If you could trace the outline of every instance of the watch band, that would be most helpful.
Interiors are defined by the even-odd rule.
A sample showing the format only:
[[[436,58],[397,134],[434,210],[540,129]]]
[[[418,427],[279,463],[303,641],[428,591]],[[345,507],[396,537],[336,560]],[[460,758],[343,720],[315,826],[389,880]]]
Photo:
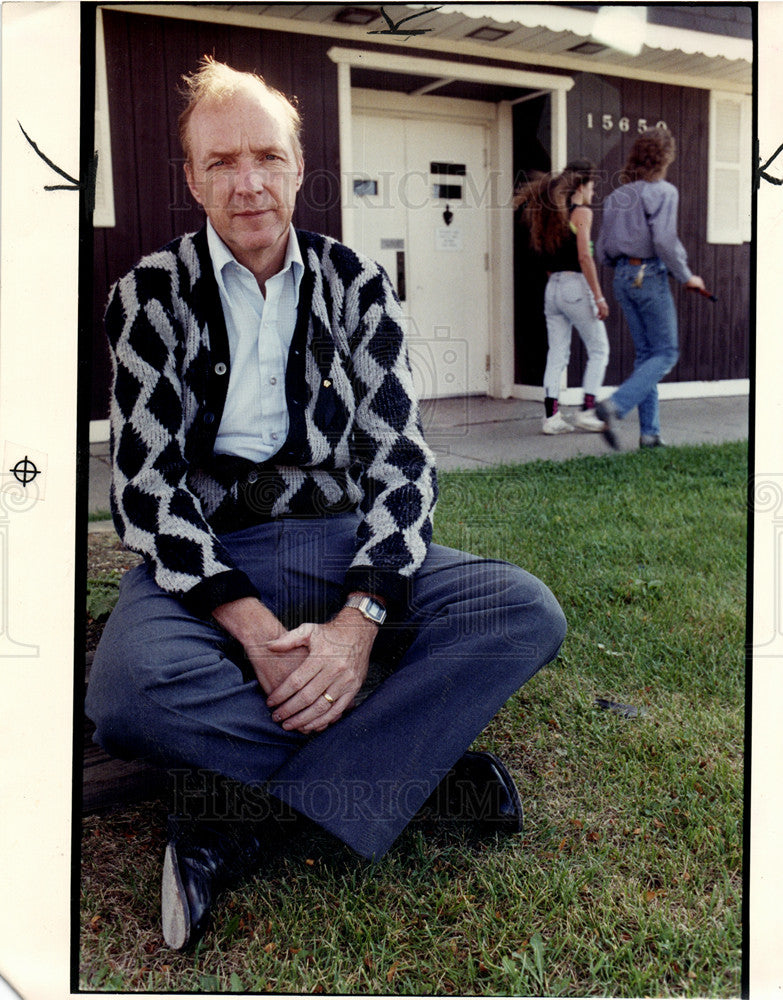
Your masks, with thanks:
[[[357,608],[364,617],[375,624],[379,626],[383,624],[386,618],[387,614],[385,607],[378,601],[371,597],[367,596],[352,595],[348,597],[345,603],[345,607],[350,607]]]

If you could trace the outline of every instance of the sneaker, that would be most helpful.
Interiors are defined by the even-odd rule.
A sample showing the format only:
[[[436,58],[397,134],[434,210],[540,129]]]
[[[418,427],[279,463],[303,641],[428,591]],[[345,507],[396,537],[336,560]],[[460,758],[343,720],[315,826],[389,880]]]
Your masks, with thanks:
[[[605,424],[602,431],[604,438],[610,446],[616,450],[619,450],[619,442],[616,431],[617,412],[610,398],[604,401],[596,404],[595,411],[595,416]]]
[[[594,409],[579,410],[574,420],[576,427],[582,430],[593,432],[603,432],[605,427],[605,423],[597,418]]]
[[[644,448],[665,447],[665,442],[661,439],[660,435],[642,435],[640,438],[640,448]]]
[[[559,411],[552,416],[544,419],[542,425],[542,433],[552,435],[572,432],[575,428],[565,420]]]

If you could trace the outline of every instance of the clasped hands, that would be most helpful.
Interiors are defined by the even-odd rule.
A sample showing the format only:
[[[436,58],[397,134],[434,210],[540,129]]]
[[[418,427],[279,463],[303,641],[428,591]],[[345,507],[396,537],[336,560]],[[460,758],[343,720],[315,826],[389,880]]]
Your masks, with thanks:
[[[289,632],[258,600],[245,598],[216,608],[212,616],[242,644],[262,688],[267,696],[266,702],[272,713],[272,718],[286,730],[309,734],[321,732],[339,719],[352,704],[367,675],[371,648],[379,627],[364,618],[356,608],[343,608],[333,620],[322,624],[304,623]]]

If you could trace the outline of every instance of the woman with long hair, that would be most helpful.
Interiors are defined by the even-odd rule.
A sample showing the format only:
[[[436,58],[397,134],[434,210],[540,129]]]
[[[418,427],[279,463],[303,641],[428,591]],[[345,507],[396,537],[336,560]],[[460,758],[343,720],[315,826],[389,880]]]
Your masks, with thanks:
[[[543,265],[549,273],[545,294],[545,316],[547,328],[548,350],[544,376],[545,414],[541,430],[546,434],[559,434],[573,431],[575,426],[588,431],[603,431],[604,425],[595,414],[596,396],[602,383],[609,356],[608,340],[604,323],[609,311],[600,286],[592,252],[591,231],[593,214],[591,208],[595,187],[595,166],[587,160],[570,162],[560,175],[548,174],[517,191],[515,202],[521,221],[528,229],[530,248],[541,257]],[[573,424],[566,421],[559,409],[560,384],[569,360],[573,326],[577,329],[588,354],[583,380],[584,403]]]
[[[674,366],[679,356],[677,318],[669,281],[670,274],[687,287],[704,290],[704,281],[690,271],[685,250],[677,235],[678,191],[665,177],[676,151],[675,139],[667,129],[655,128],[645,132],[634,142],[621,177],[621,185],[604,202],[602,227],[597,247],[598,260],[614,268],[614,292],[626,318],[635,349],[635,361],[632,373],[609,398],[598,405],[597,414],[605,423],[604,436],[613,448],[619,447],[615,424],[636,406],[639,414],[641,447],[655,447],[663,444],[660,433],[658,383]]]

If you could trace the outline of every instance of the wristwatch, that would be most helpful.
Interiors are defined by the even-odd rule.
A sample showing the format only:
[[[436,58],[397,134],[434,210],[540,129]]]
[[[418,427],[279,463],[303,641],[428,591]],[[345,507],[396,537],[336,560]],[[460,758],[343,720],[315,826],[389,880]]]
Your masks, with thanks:
[[[385,607],[378,601],[371,597],[367,596],[352,595],[348,597],[345,603],[345,607],[350,607],[357,608],[364,617],[368,620],[379,626],[383,624],[386,618],[387,614]]]

